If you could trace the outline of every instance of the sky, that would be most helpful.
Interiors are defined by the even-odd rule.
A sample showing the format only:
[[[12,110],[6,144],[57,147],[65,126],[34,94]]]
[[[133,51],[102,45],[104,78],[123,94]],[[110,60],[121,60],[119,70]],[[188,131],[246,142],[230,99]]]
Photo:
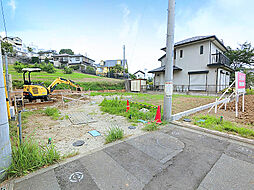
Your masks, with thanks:
[[[126,45],[126,59],[128,60],[129,70],[132,73],[138,70],[151,70],[160,66],[159,58],[163,55],[161,48],[166,46],[167,16],[168,0],[63,0],[2,0],[4,9],[8,36],[17,36],[21,38],[25,44],[33,43],[44,49],[53,49],[58,51],[63,48],[71,48],[76,54],[80,53],[89,57],[98,63],[102,60],[123,59],[123,45]],[[175,21],[175,42],[194,36],[215,35],[220,39],[222,39],[225,45],[234,48],[247,41],[254,45],[254,14],[253,10],[254,4],[254,0],[176,0]],[[4,36],[3,20],[1,16],[0,21],[0,35]]]

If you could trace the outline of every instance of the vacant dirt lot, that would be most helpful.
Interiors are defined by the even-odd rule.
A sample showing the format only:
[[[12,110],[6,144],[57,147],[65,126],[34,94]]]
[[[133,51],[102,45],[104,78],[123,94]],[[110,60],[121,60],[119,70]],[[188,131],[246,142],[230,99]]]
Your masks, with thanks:
[[[49,138],[51,138],[57,149],[63,154],[73,153],[77,151],[83,153],[103,146],[105,142],[105,136],[110,128],[115,127],[119,127],[124,130],[125,137],[129,137],[139,135],[144,133],[142,129],[145,125],[141,123],[135,124],[130,123],[127,119],[121,116],[116,116],[101,112],[99,104],[106,97],[101,95],[95,96],[90,96],[83,94],[82,96],[80,95],[64,95],[72,99],[65,99],[64,107],[63,104],[61,95],[56,95],[52,96],[57,100],[52,106],[56,107],[60,110],[62,119],[57,120],[53,120],[48,116],[39,113],[29,116],[28,121],[26,124],[26,128],[23,130],[24,136],[33,136],[44,144],[47,143]],[[179,112],[212,102],[214,98],[208,97],[209,98],[203,97],[185,96],[175,95],[173,101],[173,112],[175,113]],[[124,95],[115,94],[111,96],[107,96],[107,98],[111,99],[116,97],[125,99],[129,99],[136,102],[144,102],[156,105],[163,105],[163,95],[159,94],[152,95],[150,94],[123,93]],[[75,112],[80,112],[84,113],[95,120],[95,122],[75,125],[69,120],[68,116]],[[100,132],[102,136],[95,137],[91,136],[88,132],[92,130],[96,130]],[[74,147],[73,143],[78,140],[82,140],[86,143],[80,147]],[[137,129],[128,129],[130,125],[135,125]],[[71,101],[74,99],[78,99],[83,101]],[[29,109],[34,109],[37,107],[33,106]],[[37,108],[42,110],[42,107]]]

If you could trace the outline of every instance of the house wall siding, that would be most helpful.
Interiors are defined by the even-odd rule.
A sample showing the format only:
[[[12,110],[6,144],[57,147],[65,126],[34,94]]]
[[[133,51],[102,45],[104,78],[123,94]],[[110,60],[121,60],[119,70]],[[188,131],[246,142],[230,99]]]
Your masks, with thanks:
[[[216,53],[216,49],[218,53],[219,52],[223,53],[221,49],[215,44],[211,41],[205,41],[201,42],[198,42],[187,46],[177,47],[175,49],[176,53],[176,57],[174,60],[174,65],[182,69],[181,71],[174,71],[174,76],[173,80],[174,85],[189,85],[189,76],[188,72],[193,71],[209,71],[207,74],[207,81],[200,81],[201,86],[202,85],[210,85],[209,90],[214,91],[216,90],[216,85],[220,85],[221,83],[220,79],[218,75],[217,70],[217,68],[208,67],[207,64],[210,64],[212,61],[212,57],[211,55]],[[164,72],[160,72],[155,74],[154,85],[160,86],[164,85],[164,82],[165,76]],[[165,66],[166,57],[161,60],[161,66]],[[200,54],[200,46],[203,46],[203,54]],[[184,57],[180,58],[180,51],[183,50],[183,56]],[[229,81],[227,78],[226,82],[225,86],[229,86]],[[220,70],[223,70],[223,72],[229,72],[222,69],[221,68],[218,72],[220,72]]]

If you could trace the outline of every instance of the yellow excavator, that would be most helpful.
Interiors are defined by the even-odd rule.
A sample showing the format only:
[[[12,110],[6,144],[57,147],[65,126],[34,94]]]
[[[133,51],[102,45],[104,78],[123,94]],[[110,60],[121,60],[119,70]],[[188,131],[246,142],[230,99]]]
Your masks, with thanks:
[[[22,68],[24,84],[23,88],[23,92],[24,98],[28,99],[31,101],[36,99],[40,99],[49,100],[49,94],[53,92],[57,85],[62,83],[67,84],[76,88],[78,90],[76,91],[81,91],[81,87],[73,81],[66,79],[60,77],[56,79],[51,83],[49,87],[46,87],[42,84],[36,84],[31,82],[31,73],[34,72],[39,72],[42,70],[39,68],[24,68],[23,70]],[[26,80],[26,73],[28,73],[28,80]]]

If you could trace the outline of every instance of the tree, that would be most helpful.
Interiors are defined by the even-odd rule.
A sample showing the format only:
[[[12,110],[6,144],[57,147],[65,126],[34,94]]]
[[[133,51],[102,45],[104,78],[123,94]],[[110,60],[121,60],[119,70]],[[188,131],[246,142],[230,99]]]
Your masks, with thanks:
[[[12,44],[11,44],[7,42],[1,41],[1,46],[2,54],[5,55],[12,55],[14,52]]]
[[[61,49],[59,52],[59,54],[65,54],[74,55],[74,52],[70,49]]]
[[[49,63],[49,59],[46,57],[44,61],[46,62],[44,63]]]
[[[39,63],[40,62],[39,57],[32,57],[31,60],[32,63]]]
[[[239,70],[246,67],[247,66],[251,66],[252,63],[254,63],[254,49],[252,46],[251,48],[251,43],[246,42],[244,43],[239,45],[240,47],[236,49],[235,50],[230,47],[228,47],[229,51],[224,54],[230,59],[232,68],[236,70]]]
[[[29,53],[30,51],[30,53],[34,51],[33,50],[31,47],[27,47]]]

